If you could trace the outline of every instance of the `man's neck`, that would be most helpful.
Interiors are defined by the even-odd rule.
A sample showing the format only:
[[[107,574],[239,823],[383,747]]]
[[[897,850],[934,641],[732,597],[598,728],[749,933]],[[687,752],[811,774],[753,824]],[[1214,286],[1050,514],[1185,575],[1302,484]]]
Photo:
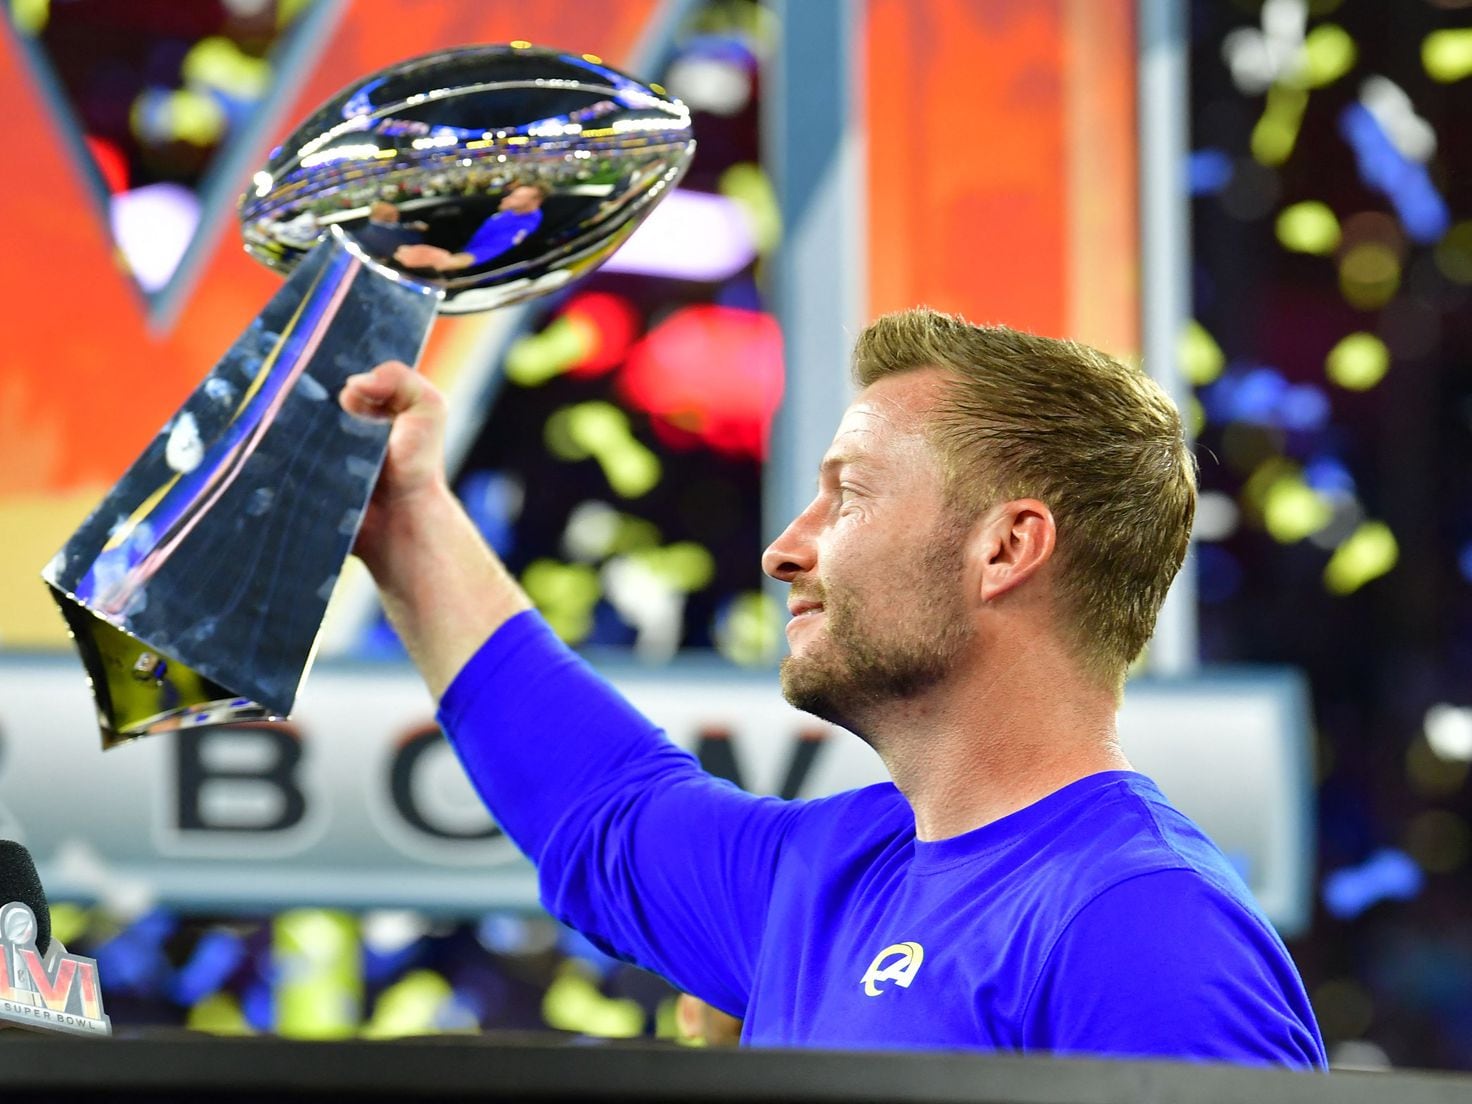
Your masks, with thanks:
[[[1076,780],[1104,771],[1132,769],[1118,745],[1115,724],[1115,695],[1082,679],[1066,660],[1054,663],[1035,655],[973,671],[923,695],[887,706],[882,717],[868,718],[864,730],[915,813],[917,838],[928,841],[950,838],[985,825],[1021,809]]]

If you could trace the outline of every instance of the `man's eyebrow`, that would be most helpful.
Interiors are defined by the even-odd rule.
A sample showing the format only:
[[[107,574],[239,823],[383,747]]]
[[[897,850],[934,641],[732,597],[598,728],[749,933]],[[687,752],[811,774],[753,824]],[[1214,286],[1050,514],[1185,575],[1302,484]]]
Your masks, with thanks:
[[[819,471],[819,477],[836,474],[839,469],[849,467],[864,469],[873,467],[871,459],[865,455],[846,452],[839,452],[824,457],[820,464]]]
[[[833,472],[842,467],[856,462],[857,458],[849,454],[839,453],[825,456],[821,461],[819,470],[821,474]]]

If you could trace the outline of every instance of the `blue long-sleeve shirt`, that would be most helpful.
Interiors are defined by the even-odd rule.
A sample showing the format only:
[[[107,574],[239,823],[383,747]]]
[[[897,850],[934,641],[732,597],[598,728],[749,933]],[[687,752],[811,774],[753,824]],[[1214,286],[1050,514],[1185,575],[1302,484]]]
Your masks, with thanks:
[[[953,1048],[1177,1058],[1322,1068],[1324,1047],[1297,971],[1281,942],[1219,850],[1142,775],[1122,770],[1088,776],[1007,817],[950,840],[918,842],[911,809],[888,783],[809,802],[755,797],[707,774],[550,633],[539,617],[527,612],[499,629],[452,682],[441,704],[441,721],[482,797],[504,829],[537,865],[545,907],[611,954],[662,974],[677,986],[744,1020],[745,1044],[842,1048]]]
[[[541,209],[524,212],[507,210],[497,211],[482,222],[462,251],[472,256],[472,266],[480,266],[516,246],[539,227],[543,217]]]

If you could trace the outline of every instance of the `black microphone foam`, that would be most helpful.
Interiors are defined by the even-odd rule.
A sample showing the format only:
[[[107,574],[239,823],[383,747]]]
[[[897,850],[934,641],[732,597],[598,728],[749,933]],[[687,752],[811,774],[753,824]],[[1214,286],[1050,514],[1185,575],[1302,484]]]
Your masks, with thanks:
[[[51,921],[48,902],[33,860],[27,849],[15,841],[0,839],[0,907],[13,902],[19,902],[28,906],[34,914],[37,923],[36,950],[43,955],[48,951],[51,938]]]

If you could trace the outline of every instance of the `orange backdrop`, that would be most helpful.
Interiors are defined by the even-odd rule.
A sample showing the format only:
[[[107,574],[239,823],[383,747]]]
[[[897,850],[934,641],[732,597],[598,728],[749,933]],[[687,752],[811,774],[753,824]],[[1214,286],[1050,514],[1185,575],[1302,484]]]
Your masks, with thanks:
[[[875,313],[923,303],[973,318],[1090,342],[1120,355],[1135,356],[1138,344],[1134,4],[1124,0],[869,0],[863,90],[868,129],[870,310]]]

